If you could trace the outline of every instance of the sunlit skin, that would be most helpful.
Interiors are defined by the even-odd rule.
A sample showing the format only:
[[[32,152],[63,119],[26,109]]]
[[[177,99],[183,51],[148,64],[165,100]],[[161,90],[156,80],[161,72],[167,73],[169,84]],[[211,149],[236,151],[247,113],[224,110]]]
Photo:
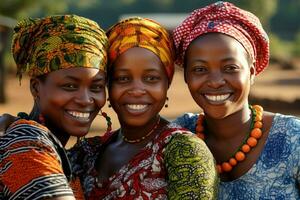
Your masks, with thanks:
[[[159,58],[155,54],[148,50],[143,48],[136,47],[129,49],[120,55],[113,65],[113,70],[111,75],[112,79],[111,85],[109,87],[109,99],[113,109],[117,114],[121,125],[122,134],[119,131],[117,139],[113,141],[105,148],[104,152],[97,161],[96,167],[100,178],[104,180],[112,175],[123,166],[130,161],[130,159],[154,137],[155,137],[158,131],[155,131],[150,137],[139,143],[128,143],[122,139],[122,135],[124,135],[131,140],[140,138],[148,133],[156,125],[159,115],[159,113],[165,103],[168,87],[168,79],[163,65]],[[168,123],[165,119],[161,119],[158,129],[162,127]]]
[[[92,122],[97,115],[99,111],[104,105],[106,100],[105,85],[105,76],[104,72],[93,68],[72,68],[59,70],[52,72],[47,75],[45,80],[41,80],[36,78],[31,79],[31,89],[33,96],[38,97],[36,100],[41,113],[45,118],[46,125],[60,140],[64,144],[66,143],[70,136],[82,137],[88,133]]]
[[[236,150],[245,138],[250,129],[251,113],[248,107],[248,99],[250,88],[254,78],[255,72],[254,64],[244,48],[238,41],[231,37],[220,33],[211,33],[199,37],[190,44],[186,53],[185,64],[185,79],[191,94],[196,103],[204,110],[206,122],[206,131],[207,133],[206,142],[218,162],[222,162],[229,158]],[[227,174],[222,174],[222,180],[232,180],[240,176],[249,170],[255,162],[263,148],[272,119],[267,112],[264,116],[263,138],[260,139],[258,145],[247,155],[247,159],[240,164],[231,172]]]

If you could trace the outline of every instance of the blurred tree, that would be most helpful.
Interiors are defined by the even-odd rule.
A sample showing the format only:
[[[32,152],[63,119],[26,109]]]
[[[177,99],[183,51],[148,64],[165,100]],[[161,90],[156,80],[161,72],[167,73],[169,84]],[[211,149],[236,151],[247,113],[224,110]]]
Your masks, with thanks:
[[[264,1],[260,0],[250,0],[252,1],[246,0],[233,0],[230,2],[234,3],[244,9],[248,10],[253,13],[259,18],[265,29],[270,29],[270,19],[276,14],[278,6],[278,0],[268,0]]]
[[[4,80],[5,72],[5,65],[4,60],[5,51],[8,49],[11,29],[6,24],[8,23],[7,19],[18,19],[31,16],[37,16],[57,14],[66,12],[70,6],[73,6],[80,9],[87,8],[94,5],[98,0],[76,0],[78,1],[72,0],[1,0],[0,7],[0,15],[4,20],[0,22],[0,83],[0,103],[5,103],[5,78]]]

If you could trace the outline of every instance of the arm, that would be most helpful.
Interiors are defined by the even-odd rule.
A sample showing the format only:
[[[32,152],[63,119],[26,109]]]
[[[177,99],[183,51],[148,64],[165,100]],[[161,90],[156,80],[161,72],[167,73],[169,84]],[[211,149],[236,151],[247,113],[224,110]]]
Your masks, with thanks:
[[[215,199],[217,195],[218,177],[215,167],[214,159],[212,155],[203,141],[194,136],[190,135],[182,134],[178,134],[172,139],[166,148],[165,153],[165,162],[168,175],[168,199]]]
[[[4,136],[0,138],[0,152],[5,152],[2,155],[0,165],[0,179],[3,186],[0,190],[3,189],[4,197],[8,199],[10,198],[27,199],[72,199],[74,195],[70,188],[66,177],[63,172],[61,160],[54,146],[55,145],[49,137],[47,129],[30,123],[26,124],[18,123],[21,119],[12,125],[6,132]]]

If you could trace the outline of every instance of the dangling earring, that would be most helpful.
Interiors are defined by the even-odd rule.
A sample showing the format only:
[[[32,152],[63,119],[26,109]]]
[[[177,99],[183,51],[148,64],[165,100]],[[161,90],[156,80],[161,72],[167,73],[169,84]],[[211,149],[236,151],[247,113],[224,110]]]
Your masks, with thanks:
[[[167,96],[166,98],[166,103],[164,107],[167,108],[168,106],[168,102],[169,98]]]
[[[43,115],[41,114],[39,114],[38,119],[40,124],[44,125],[45,127],[45,119]]]
[[[111,108],[111,106],[109,98],[107,99],[108,103],[108,107]]]
[[[111,124],[112,126],[111,118],[106,114],[108,113],[106,113],[101,110],[100,113],[102,113],[98,115],[101,115],[106,119],[107,125],[106,133],[110,132],[112,129]]]

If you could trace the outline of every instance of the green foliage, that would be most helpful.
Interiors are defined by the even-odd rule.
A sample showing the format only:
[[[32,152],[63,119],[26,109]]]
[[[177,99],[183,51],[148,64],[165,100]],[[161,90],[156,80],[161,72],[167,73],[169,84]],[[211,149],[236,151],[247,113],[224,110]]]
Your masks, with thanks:
[[[248,10],[256,15],[260,20],[264,27],[265,28],[269,28],[270,24],[269,23],[272,16],[274,16],[274,14],[276,14],[278,4],[278,0],[234,0],[236,1],[231,1],[234,3],[247,10]]]
[[[100,1],[94,0],[1,0],[0,9],[0,15],[2,15],[18,19],[31,16],[44,16],[49,15],[66,13],[71,5],[75,8],[85,9],[93,5]]]
[[[300,30],[296,35],[295,39],[293,43],[293,53],[292,51],[293,56],[298,57],[300,57]]]
[[[270,42],[270,52],[272,57],[275,57],[279,59],[283,59],[286,60],[291,58],[292,53],[293,49],[293,45],[292,42],[283,40],[278,37],[277,35],[273,34],[269,34]]]

